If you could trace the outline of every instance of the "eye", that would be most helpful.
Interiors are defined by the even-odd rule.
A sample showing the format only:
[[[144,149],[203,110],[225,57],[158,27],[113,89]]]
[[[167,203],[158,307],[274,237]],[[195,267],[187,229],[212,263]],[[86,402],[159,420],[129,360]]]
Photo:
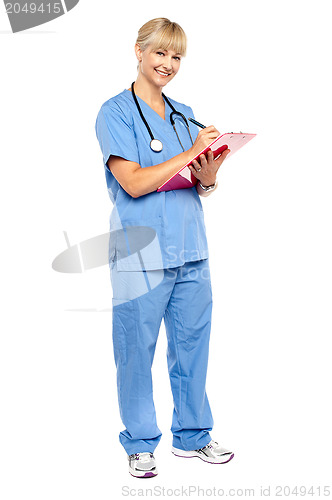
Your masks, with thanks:
[[[177,56],[174,56],[174,59],[178,61],[181,61],[181,58]]]
[[[164,56],[164,53],[159,51],[155,53],[157,53],[157,55],[161,55]]]

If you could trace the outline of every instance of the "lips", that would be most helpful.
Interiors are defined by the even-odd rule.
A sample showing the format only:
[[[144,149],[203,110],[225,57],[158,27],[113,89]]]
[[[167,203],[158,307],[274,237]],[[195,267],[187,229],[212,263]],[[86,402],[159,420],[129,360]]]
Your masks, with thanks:
[[[162,72],[162,71],[156,69],[154,70],[158,73],[157,74],[163,77],[167,77],[170,76],[171,73]]]

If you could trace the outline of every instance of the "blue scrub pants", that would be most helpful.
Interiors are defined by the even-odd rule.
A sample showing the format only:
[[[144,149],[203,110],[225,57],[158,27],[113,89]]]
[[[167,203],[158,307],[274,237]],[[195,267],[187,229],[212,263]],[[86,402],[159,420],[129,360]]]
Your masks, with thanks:
[[[153,453],[161,438],[162,433],[157,425],[153,394],[151,369],[161,322],[164,317],[168,343],[167,360],[174,405],[171,430],[173,435],[173,446],[185,450],[192,450],[204,447],[212,439],[209,433],[213,426],[213,419],[205,388],[210,334],[212,305],[212,294],[208,259],[184,263],[180,267],[149,271],[117,271],[115,265],[111,270],[111,278],[113,290],[113,344],[117,375],[118,398],[121,418],[126,428],[120,433],[119,438],[128,455],[141,452],[149,452]]]

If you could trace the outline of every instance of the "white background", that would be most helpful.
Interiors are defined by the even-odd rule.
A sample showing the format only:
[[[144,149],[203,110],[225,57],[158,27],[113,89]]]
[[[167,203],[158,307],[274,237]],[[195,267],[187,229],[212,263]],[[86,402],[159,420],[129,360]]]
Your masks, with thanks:
[[[56,20],[26,32],[12,34],[2,5],[0,21],[1,67],[1,284],[1,486],[3,499],[106,499],[121,495],[123,486],[138,488],[196,486],[203,488],[254,488],[258,497],[261,486],[270,487],[273,497],[276,485],[316,487],[331,484],[331,180],[331,55],[330,2],[237,0],[183,1],[81,1],[76,8]],[[201,461],[176,458],[170,453],[172,400],[167,371],[165,330],[161,328],[153,368],[155,405],[162,439],[155,452],[160,474],[145,483],[129,476],[126,454],[117,437],[123,428],[118,410],[111,332],[111,287],[107,265],[79,275],[55,273],[51,266],[53,259],[66,248],[65,230],[72,245],[107,231],[112,205],[107,194],[102,158],[93,126],[101,103],[128,87],[137,75],[133,48],[139,26],[155,17],[167,17],[181,24],[188,36],[188,52],[178,75],[164,93],[192,107],[199,122],[215,125],[221,132],[235,131],[256,132],[258,136],[222,166],[218,174],[219,190],[203,201],[209,242],[214,298],[214,308],[207,390],[215,421],[212,438],[236,453],[230,464],[214,467]]]

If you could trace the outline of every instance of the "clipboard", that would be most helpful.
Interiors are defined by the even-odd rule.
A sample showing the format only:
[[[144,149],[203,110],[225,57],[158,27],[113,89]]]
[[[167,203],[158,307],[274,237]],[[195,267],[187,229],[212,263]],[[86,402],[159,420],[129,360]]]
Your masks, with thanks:
[[[230,149],[230,153],[227,154],[226,160],[233,154],[254,138],[258,134],[249,134],[239,132],[241,133],[227,133],[219,135],[216,139],[211,142],[211,144],[204,149],[184,166],[179,169],[176,173],[161,185],[157,190],[157,192],[180,189],[193,187],[197,184],[198,180],[192,173],[188,167],[194,159],[197,159],[201,154],[205,154],[208,150],[212,150],[215,160],[225,149]]]

